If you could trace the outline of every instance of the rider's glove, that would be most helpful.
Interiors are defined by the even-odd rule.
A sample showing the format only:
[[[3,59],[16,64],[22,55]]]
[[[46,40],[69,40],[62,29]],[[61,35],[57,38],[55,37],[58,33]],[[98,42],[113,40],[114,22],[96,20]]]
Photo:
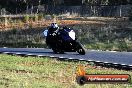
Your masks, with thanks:
[[[57,33],[53,33],[52,36],[55,36],[56,34]]]

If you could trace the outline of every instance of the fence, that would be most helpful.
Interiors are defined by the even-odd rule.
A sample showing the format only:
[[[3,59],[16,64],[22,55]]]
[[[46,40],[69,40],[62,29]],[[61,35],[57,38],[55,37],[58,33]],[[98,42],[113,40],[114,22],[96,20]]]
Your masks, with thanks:
[[[102,6],[89,6],[83,5],[85,6],[81,5],[83,6],[44,6],[45,10],[43,11],[46,12],[48,14],[63,14],[70,13],[70,15],[74,15],[74,14],[78,16],[93,16],[108,17],[123,17],[121,16],[125,17],[129,16],[130,13],[129,13],[132,8],[132,5],[128,5],[112,6],[103,5],[105,6],[101,5]]]

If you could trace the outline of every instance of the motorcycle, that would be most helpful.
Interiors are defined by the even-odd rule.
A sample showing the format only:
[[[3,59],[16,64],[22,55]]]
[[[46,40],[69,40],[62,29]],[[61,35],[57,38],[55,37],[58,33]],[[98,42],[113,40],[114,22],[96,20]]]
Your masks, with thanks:
[[[85,55],[85,50],[83,46],[77,39],[75,36],[75,33],[72,29],[68,28],[66,29],[60,29],[56,32],[54,32],[50,34],[47,29],[46,31],[45,29],[44,33],[45,37],[46,35],[46,43],[53,51],[53,52],[57,54],[57,53],[64,54],[64,52],[77,52],[81,55]]]

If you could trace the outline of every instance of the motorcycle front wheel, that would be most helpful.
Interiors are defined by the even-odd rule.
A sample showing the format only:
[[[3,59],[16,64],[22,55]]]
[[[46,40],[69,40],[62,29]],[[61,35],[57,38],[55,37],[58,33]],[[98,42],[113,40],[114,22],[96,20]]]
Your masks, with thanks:
[[[85,55],[85,53],[86,53],[84,48],[82,44],[79,42],[77,42],[77,52],[81,55]]]

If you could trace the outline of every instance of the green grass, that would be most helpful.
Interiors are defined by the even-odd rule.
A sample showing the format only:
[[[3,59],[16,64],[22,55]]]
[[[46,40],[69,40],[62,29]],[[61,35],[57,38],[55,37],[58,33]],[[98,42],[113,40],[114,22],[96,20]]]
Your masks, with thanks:
[[[103,50],[107,50],[114,51],[112,50],[121,51],[132,51],[132,44],[130,43],[131,44],[126,44],[122,42],[123,43],[116,43],[118,44],[110,43],[100,43],[96,42],[98,43],[88,44],[84,44],[85,46],[85,48],[90,49]]]
[[[128,71],[119,70],[102,68],[98,67],[99,68],[93,68],[92,65],[94,64],[89,65],[87,65],[91,63],[81,62],[73,62],[63,61],[59,61],[55,59],[47,58],[33,57],[29,57],[13,56],[4,54],[0,54],[0,88],[131,88],[132,86],[132,85],[128,84],[86,84],[83,86],[79,86],[75,81],[77,66],[82,64],[86,66],[87,66],[86,69],[87,73],[92,74],[130,74],[132,77],[132,72]]]

